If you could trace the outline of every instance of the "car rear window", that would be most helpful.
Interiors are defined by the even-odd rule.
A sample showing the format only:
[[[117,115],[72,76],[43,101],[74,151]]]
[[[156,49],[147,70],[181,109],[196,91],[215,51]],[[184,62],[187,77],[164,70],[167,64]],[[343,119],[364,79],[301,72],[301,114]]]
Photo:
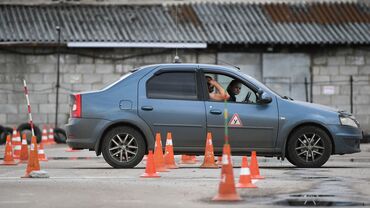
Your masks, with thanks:
[[[166,99],[176,99],[193,100],[197,99],[196,75],[192,72],[169,72],[165,73],[162,73],[151,78],[147,83],[147,98]]]

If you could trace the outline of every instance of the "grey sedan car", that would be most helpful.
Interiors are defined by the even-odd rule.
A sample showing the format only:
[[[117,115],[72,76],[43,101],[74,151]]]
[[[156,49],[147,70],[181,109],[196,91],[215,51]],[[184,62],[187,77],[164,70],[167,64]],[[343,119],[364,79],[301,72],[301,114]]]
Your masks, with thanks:
[[[207,132],[212,132],[215,155],[221,155],[224,139],[224,101],[210,100],[210,93],[214,93],[215,89],[209,87],[207,79],[215,79],[234,98],[227,103],[228,113],[229,138],[233,155],[245,155],[255,150],[260,156],[286,158],[297,167],[321,167],[333,154],[346,154],[360,152],[360,141],[363,135],[359,124],[353,116],[345,112],[314,104],[294,100],[276,93],[255,79],[235,69],[222,66],[197,64],[161,64],[142,67],[127,74],[114,83],[99,91],[85,92],[71,95],[71,116],[66,127],[68,145],[75,149],[87,149],[95,151],[98,156],[102,153],[107,163],[116,168],[130,168],[136,166],[147,152],[154,147],[154,134],[160,132],[163,136],[167,132],[172,132],[175,154],[189,154],[200,155],[204,153],[205,141]],[[230,91],[232,81],[239,88],[234,92]],[[165,144],[165,139],[162,135],[162,144]]]

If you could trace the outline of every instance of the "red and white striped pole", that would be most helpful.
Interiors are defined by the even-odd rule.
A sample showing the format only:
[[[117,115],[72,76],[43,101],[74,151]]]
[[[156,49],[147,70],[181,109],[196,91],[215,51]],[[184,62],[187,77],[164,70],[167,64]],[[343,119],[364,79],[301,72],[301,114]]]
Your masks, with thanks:
[[[28,89],[27,90],[26,80],[22,80],[24,81],[24,90],[27,102],[28,107],[29,121],[31,128],[33,138],[35,136],[33,123],[32,119],[31,108],[29,100]]]
[[[29,178],[32,171],[40,171],[40,166],[38,157],[39,153],[37,145],[37,140],[35,136],[34,127],[32,118],[31,109],[26,82],[27,81],[23,80],[24,84],[24,90],[27,102],[29,118],[29,122],[31,127],[32,135],[30,149],[28,162],[26,170],[26,175],[22,177],[26,178]]]

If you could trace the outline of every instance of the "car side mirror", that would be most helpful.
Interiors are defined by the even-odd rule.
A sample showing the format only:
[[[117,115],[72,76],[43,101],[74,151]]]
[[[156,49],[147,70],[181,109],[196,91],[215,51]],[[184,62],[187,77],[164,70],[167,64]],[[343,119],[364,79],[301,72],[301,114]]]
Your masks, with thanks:
[[[257,97],[259,97],[257,101],[260,104],[268,104],[268,103],[272,102],[272,100],[271,96],[267,94],[267,93],[260,89],[259,89],[257,93],[259,96]]]

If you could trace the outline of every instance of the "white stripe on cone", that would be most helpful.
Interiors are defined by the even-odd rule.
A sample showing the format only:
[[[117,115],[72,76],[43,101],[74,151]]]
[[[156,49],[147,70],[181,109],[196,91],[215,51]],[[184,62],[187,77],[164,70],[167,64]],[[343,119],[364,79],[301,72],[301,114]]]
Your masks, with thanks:
[[[246,168],[241,168],[240,176],[241,175],[250,175],[250,170],[247,166]]]
[[[223,154],[222,159],[222,164],[224,165],[228,165],[229,163],[228,159],[226,154]]]
[[[172,143],[172,139],[167,139],[166,144],[167,145],[172,145],[170,146],[174,145]]]

